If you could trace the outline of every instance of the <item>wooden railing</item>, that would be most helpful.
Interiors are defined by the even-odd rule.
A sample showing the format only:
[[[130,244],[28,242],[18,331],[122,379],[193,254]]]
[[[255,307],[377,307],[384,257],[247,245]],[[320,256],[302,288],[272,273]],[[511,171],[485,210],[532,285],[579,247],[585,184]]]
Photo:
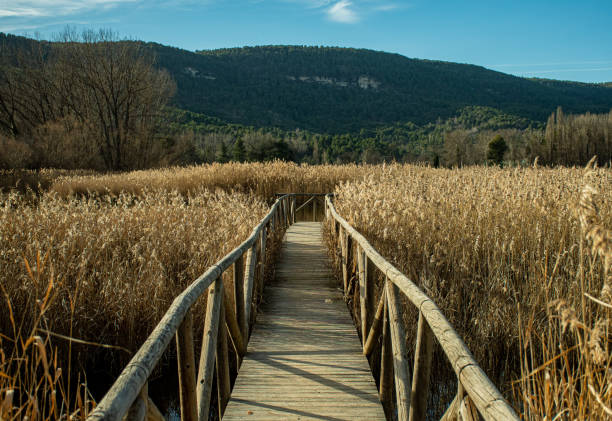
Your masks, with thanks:
[[[249,238],[210,268],[177,297],[153,331],[88,418],[92,420],[162,420],[163,416],[148,396],[148,379],[172,339],[176,336],[181,421],[208,421],[214,377],[216,375],[219,420],[230,397],[230,366],[228,349],[231,343],[238,357],[237,366],[246,352],[247,343],[254,316],[254,300],[263,288],[267,237],[282,231],[298,219],[315,221],[324,216],[333,227],[340,254],[344,292],[354,291],[360,317],[358,329],[362,332],[363,352],[368,357],[382,338],[379,389],[382,403],[395,401],[399,421],[425,419],[427,404],[434,338],[438,341],[456,373],[458,386],[456,396],[444,415],[443,420],[478,420],[478,412],[485,420],[519,420],[513,410],[481,369],[462,340],[433,301],[410,280],[381,256],[368,242],[337,213],[331,201],[331,195],[290,193],[281,195],[264,218],[253,230]],[[414,364],[411,377],[399,298],[402,293],[419,311]],[[191,309],[198,299],[207,292],[205,321],[199,363],[196,367]],[[374,306],[373,282],[375,269],[385,276],[385,284],[380,298]],[[224,291],[222,275],[232,266],[233,291]],[[353,266],[356,267],[356,283],[353,277]],[[308,205],[313,209],[310,215],[306,212]],[[323,206],[316,203],[324,198]]]
[[[125,417],[129,420],[162,420],[163,416],[148,396],[147,381],[172,339],[176,336],[181,421],[208,421],[213,387],[213,377],[216,373],[219,419],[222,415],[230,395],[230,367],[228,350],[230,338],[239,360],[244,356],[253,314],[254,299],[263,286],[267,238],[285,228],[292,222],[296,207],[296,195],[285,195],[276,200],[269,212],[253,230],[248,239],[207,270],[175,299],[161,320],[90,415],[88,420],[119,420]],[[198,299],[207,292],[207,298],[205,319],[199,364],[196,370],[191,309]],[[224,291],[222,274],[232,266],[234,291]]]
[[[342,279],[345,297],[352,293],[354,297],[355,313],[359,313],[358,330],[362,332],[363,353],[369,357],[381,338],[381,348],[379,388],[380,398],[383,404],[395,401],[398,420],[422,420],[426,418],[429,384],[433,352],[434,338],[438,341],[456,373],[458,386],[455,398],[443,416],[442,420],[478,420],[478,413],[486,420],[519,420],[515,412],[480,367],[463,341],[434,302],[409,279],[380,255],[361,234],[348,224],[336,211],[329,195],[325,201],[325,215],[332,228],[339,251]],[[419,311],[413,368],[411,376],[400,302],[400,293]],[[374,278],[376,269],[385,277],[384,285],[378,303],[374,303]],[[391,395],[395,387],[395,400]]]

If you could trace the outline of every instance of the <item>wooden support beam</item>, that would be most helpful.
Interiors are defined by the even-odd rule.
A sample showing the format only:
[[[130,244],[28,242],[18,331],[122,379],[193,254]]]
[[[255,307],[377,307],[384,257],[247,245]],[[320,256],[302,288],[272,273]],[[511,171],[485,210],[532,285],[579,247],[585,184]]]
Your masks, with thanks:
[[[230,307],[231,310],[235,309],[235,315],[232,321],[236,320],[238,329],[238,332],[243,332],[245,328],[243,324],[244,323],[246,310],[245,311],[244,268],[244,254],[237,259],[233,265],[233,277],[234,299],[235,307]],[[244,355],[243,348],[241,345],[240,350],[243,356]],[[231,335],[235,336],[235,332],[233,330]]]
[[[257,292],[261,293],[263,288],[265,270],[266,252],[267,232],[265,225],[261,231],[260,246],[260,286],[260,290]]]
[[[415,421],[425,419],[426,415],[433,350],[433,334],[422,312],[419,311],[416,345],[411,395],[410,420]]]
[[[307,206],[310,202],[314,200],[314,198],[316,197],[312,196],[305,202],[297,208],[296,213],[298,212]]]
[[[216,357],[217,388],[218,394],[218,406],[219,420],[221,420],[229,399],[231,391],[229,363],[228,342],[226,324],[221,320],[222,322],[219,327]],[[222,308],[224,305],[222,302]]]
[[[165,421],[165,418],[161,411],[158,408],[151,399],[152,398],[148,397],[147,410],[145,418],[146,421]]]
[[[383,327],[383,314],[385,302],[385,291],[383,288],[377,307],[375,315],[373,321],[372,325],[369,330],[368,336],[363,349],[363,354],[368,357],[373,351]]]
[[[142,388],[126,414],[124,420],[127,421],[144,421],[147,413],[148,397],[148,383],[145,382],[144,386]]]
[[[465,393],[464,389],[460,381],[458,380],[457,392],[453,400],[439,421],[456,421],[459,416],[459,409]]]
[[[221,309],[223,301],[223,281],[220,276],[210,287],[207,299],[205,324],[203,334],[202,347],[200,355],[197,385],[196,390],[198,405],[198,421],[208,421],[214,369],[215,359],[220,321]]]
[[[398,294],[398,289],[396,285],[391,282],[387,282],[386,287],[392,343],[395,380],[396,399],[398,416],[398,421],[406,421],[409,417],[411,384],[410,383],[410,371],[407,359],[407,352],[405,340],[406,337],[403,326],[402,314]]]
[[[313,217],[312,221],[315,222],[316,222],[317,203],[317,201],[315,197],[312,198],[316,200],[313,200]]]
[[[197,421],[196,370],[194,351],[192,312],[190,310],[177,331],[176,338],[179,388],[181,420],[188,421]]]
[[[393,383],[394,379],[393,372],[393,357],[388,312],[388,302],[387,304],[386,293],[383,298],[384,304],[383,313],[382,334],[381,364],[380,368],[379,391],[380,398],[388,418],[392,411],[392,401]]]
[[[257,261],[257,249],[254,245],[247,253],[246,262],[246,268],[244,282],[245,286],[244,287],[245,292],[244,297],[244,307],[245,309],[244,320],[242,324],[242,333],[245,344],[247,345],[250,331],[251,316],[254,304],[253,301],[253,294],[255,277],[255,273]]]
[[[225,322],[228,326],[232,342],[233,342],[237,357],[237,367],[239,367],[241,362],[241,358],[246,354],[246,347],[244,339],[243,341],[241,330],[233,310],[232,302],[227,289],[224,289],[223,315]]]

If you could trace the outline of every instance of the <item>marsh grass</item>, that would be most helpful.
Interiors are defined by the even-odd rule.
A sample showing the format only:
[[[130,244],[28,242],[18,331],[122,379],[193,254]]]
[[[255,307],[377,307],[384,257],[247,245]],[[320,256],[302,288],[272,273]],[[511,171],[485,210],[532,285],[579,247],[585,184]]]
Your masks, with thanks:
[[[340,214],[371,241],[376,249],[420,286],[438,305],[462,337],[487,374],[527,418],[540,419],[548,413],[537,403],[545,392],[544,380],[536,380],[547,371],[539,370],[530,377],[531,372],[549,361],[560,361],[559,352],[577,345],[568,355],[585,346],[590,352],[601,349],[600,360],[608,359],[600,368],[598,378],[590,383],[596,395],[582,382],[573,400],[588,406],[599,397],[608,407],[611,391],[601,383],[609,374],[609,316],[601,316],[608,308],[585,297],[589,295],[609,304],[611,299],[602,296],[607,272],[597,265],[604,257],[587,254],[586,233],[590,232],[590,242],[602,246],[610,235],[603,227],[612,227],[612,176],[609,169],[590,168],[589,173],[589,189],[599,192],[596,216],[589,217],[599,228],[586,231],[579,218],[585,207],[583,188],[584,170],[572,168],[543,168],[503,169],[488,167],[473,167],[461,169],[435,169],[426,167],[391,165],[378,174],[359,181],[344,183],[336,189],[335,204]],[[453,381],[454,375],[444,363],[445,356],[437,349],[434,361],[438,388]],[[588,375],[587,364],[575,355],[565,363],[565,371],[578,380]],[[413,350],[416,312],[406,304],[405,316],[408,348]],[[558,397],[553,416],[562,413],[569,404],[569,397],[564,404]],[[572,326],[568,319],[569,315],[580,322],[571,334],[560,325]],[[557,379],[557,394],[567,393],[567,377],[564,385]],[[530,378],[517,384],[512,382],[526,377]],[[590,403],[584,400],[591,393]]]

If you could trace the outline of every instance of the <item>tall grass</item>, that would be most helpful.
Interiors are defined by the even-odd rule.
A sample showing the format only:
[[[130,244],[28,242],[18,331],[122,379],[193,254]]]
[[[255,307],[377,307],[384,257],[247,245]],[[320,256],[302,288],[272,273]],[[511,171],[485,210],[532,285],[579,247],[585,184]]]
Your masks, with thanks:
[[[145,190],[179,191],[184,194],[196,190],[203,186],[213,190],[218,188],[227,191],[235,191],[254,194],[267,200],[282,192],[310,192],[322,193],[331,192],[340,182],[364,178],[366,174],[380,172],[381,166],[359,166],[354,164],[338,166],[329,165],[319,166],[302,165],[278,161],[270,163],[255,163],[243,164],[237,163],[204,165],[181,168],[174,168],[103,175],[58,178],[49,189],[64,197],[76,194],[105,194],[116,195],[122,192],[127,192],[138,195]]]
[[[387,166],[382,174],[361,181],[345,183],[336,189],[336,205],[340,214],[367,237],[381,253],[418,284],[438,304],[466,342],[483,368],[509,399],[513,381],[529,374],[530,370],[549,359],[534,356],[544,350],[542,342],[528,356],[524,351],[526,345],[534,345],[534,340],[527,342],[526,335],[545,332],[550,326],[552,308],[572,308],[576,320],[587,320],[586,326],[594,330],[597,304],[584,305],[584,292],[598,298],[604,283],[605,271],[599,268],[594,257],[586,257],[578,206],[583,185],[583,170],[566,168],[547,169],[541,168],[507,169],[476,167],[461,169],[434,169],[423,166]],[[589,177],[590,186],[600,192],[597,220],[600,227],[612,227],[612,175],[609,169],[591,169]],[[558,339],[567,339],[560,329],[550,329],[545,356],[556,357]],[[600,322],[598,329],[602,349],[607,349],[609,337]],[[574,376],[583,376],[582,368],[572,365]],[[407,311],[408,325],[412,327],[415,315]],[[521,396],[513,401],[523,411]],[[408,341],[411,348],[415,341],[410,337]],[[608,395],[597,389],[601,397]]]
[[[0,303],[0,333],[14,341],[4,340],[2,344],[3,355],[20,355],[20,338],[51,335],[59,351],[59,363],[65,372],[71,363],[75,372],[85,372],[96,379],[99,389],[106,386],[140,346],[168,308],[173,298],[211,265],[243,241],[269,209],[261,200],[239,193],[214,192],[201,188],[185,195],[174,192],[143,192],[137,197],[130,194],[120,194],[115,197],[61,198],[55,193],[43,193],[35,203],[16,193],[9,194],[0,201],[0,275],[4,298]],[[43,280],[52,278],[54,299],[49,301],[41,316],[40,300],[46,293],[49,284]],[[204,300],[200,300],[194,312],[195,326],[203,326]],[[18,330],[8,314],[19,315]],[[34,266],[26,262],[42,262]]]

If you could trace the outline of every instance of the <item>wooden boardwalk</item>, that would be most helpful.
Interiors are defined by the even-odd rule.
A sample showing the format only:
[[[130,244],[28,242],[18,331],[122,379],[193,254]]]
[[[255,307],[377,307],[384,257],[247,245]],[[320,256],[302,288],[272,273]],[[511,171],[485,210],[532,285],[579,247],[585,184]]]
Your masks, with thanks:
[[[329,268],[327,250],[323,243],[320,223],[299,222],[288,228],[276,270],[275,281],[266,286],[262,311],[259,315],[248,345],[248,352],[242,364],[223,418],[229,420],[385,420],[375,383],[347,308]]]

